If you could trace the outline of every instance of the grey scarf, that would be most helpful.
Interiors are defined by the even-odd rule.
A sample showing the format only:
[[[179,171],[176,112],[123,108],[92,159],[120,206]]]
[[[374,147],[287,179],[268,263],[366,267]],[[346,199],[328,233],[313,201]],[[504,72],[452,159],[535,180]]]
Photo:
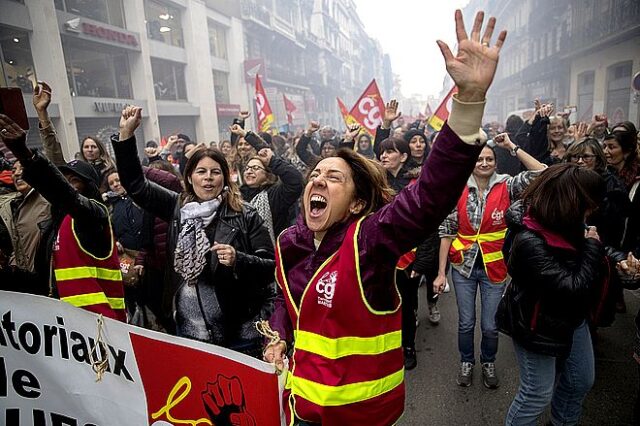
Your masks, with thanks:
[[[213,220],[221,203],[221,196],[203,203],[193,202],[187,203],[180,209],[181,219],[181,229],[177,241],[174,259],[174,266],[175,270],[184,280],[188,285],[194,285],[206,264],[206,257],[210,250],[211,245],[205,233],[205,229]]]

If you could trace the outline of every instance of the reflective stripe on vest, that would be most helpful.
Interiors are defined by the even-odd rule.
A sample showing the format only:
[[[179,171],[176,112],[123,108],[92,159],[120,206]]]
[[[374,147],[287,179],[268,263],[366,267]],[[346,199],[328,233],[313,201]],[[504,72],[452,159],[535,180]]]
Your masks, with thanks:
[[[74,306],[79,307],[83,307],[98,304],[109,304],[110,307],[114,309],[125,309],[125,303],[124,298],[107,298],[103,292],[98,292],[96,293],[82,294],[73,296],[61,297],[60,300],[68,303]]]
[[[400,330],[377,336],[371,337],[350,337],[330,338],[306,331],[298,330],[294,332],[296,349],[300,349],[331,359],[336,359],[347,356],[356,355],[375,355],[390,351],[401,347],[401,332]]]
[[[495,283],[503,282],[507,276],[507,270],[502,249],[507,229],[504,220],[504,214],[510,203],[506,182],[501,182],[492,187],[487,197],[480,226],[477,232],[471,225],[466,207],[469,189],[468,185],[464,190],[457,204],[459,229],[456,237],[452,242],[449,254],[449,260],[455,265],[461,265],[464,261],[463,253],[470,249],[473,244],[478,244],[480,253],[488,278]]]
[[[118,281],[122,280],[121,270],[93,267],[73,267],[75,268],[55,269],[55,276],[57,281],[63,281],[77,279],[93,278],[114,281]]]
[[[309,401],[320,406],[326,407],[331,406],[341,406],[367,400],[384,394],[401,385],[404,379],[404,368],[398,371],[380,379],[364,382],[351,383],[346,385],[336,386],[329,386],[296,376],[290,373],[287,379],[288,385],[295,389],[296,394]]]

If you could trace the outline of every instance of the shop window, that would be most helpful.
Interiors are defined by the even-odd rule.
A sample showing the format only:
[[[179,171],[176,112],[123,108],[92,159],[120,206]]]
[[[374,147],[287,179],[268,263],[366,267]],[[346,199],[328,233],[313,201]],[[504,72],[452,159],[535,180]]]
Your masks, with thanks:
[[[627,61],[610,66],[607,70],[607,88],[606,113],[612,123],[613,124],[627,119],[631,100],[631,89],[632,61]]]
[[[72,96],[80,96],[122,98],[128,99],[132,98],[129,67],[127,55],[123,53],[113,53],[82,49],[65,45],[65,60],[69,84]]]
[[[157,99],[166,100],[187,100],[185,78],[184,65],[178,63],[152,58],[151,61],[155,94]]]
[[[181,13],[179,9],[151,0],[145,0],[144,4],[145,14],[148,36],[151,39],[175,46],[184,47],[183,32],[181,22]]]
[[[210,52],[212,56],[223,59],[228,59],[227,52],[226,37],[226,33],[227,29],[223,26],[209,21],[208,26],[209,37],[210,47]]]
[[[226,104],[230,104],[230,99],[228,81],[228,74],[223,72],[214,70],[213,73],[214,88],[215,94],[216,103]]]
[[[123,28],[125,28],[125,24],[122,0],[54,0],[56,8],[70,13]]]
[[[0,27],[0,86],[19,87],[24,93],[32,93],[34,85],[37,83],[29,41],[28,33],[10,29],[4,27]]]

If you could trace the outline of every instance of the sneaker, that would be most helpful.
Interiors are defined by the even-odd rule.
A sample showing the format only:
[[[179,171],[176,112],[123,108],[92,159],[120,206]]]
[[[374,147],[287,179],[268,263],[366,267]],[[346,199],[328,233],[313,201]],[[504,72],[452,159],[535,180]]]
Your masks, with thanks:
[[[495,364],[491,362],[482,364],[482,369],[483,383],[486,388],[491,389],[496,389],[499,385],[499,381],[495,371]]]
[[[472,383],[473,364],[469,362],[462,362],[460,366],[460,370],[458,374],[457,381],[457,385],[464,387],[469,387]]]
[[[416,351],[415,348],[411,347],[406,347],[403,349],[404,355],[404,364],[405,370],[410,370],[414,369],[417,365]]]
[[[433,325],[438,325],[440,321],[441,317],[439,310],[436,304],[429,304],[429,322]]]

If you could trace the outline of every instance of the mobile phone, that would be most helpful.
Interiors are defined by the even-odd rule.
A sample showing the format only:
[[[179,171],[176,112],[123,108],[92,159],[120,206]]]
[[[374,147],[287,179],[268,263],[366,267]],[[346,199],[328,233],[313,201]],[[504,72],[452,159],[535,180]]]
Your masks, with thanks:
[[[9,117],[25,131],[29,129],[29,123],[23,96],[21,89],[17,88],[0,87],[0,113]]]

